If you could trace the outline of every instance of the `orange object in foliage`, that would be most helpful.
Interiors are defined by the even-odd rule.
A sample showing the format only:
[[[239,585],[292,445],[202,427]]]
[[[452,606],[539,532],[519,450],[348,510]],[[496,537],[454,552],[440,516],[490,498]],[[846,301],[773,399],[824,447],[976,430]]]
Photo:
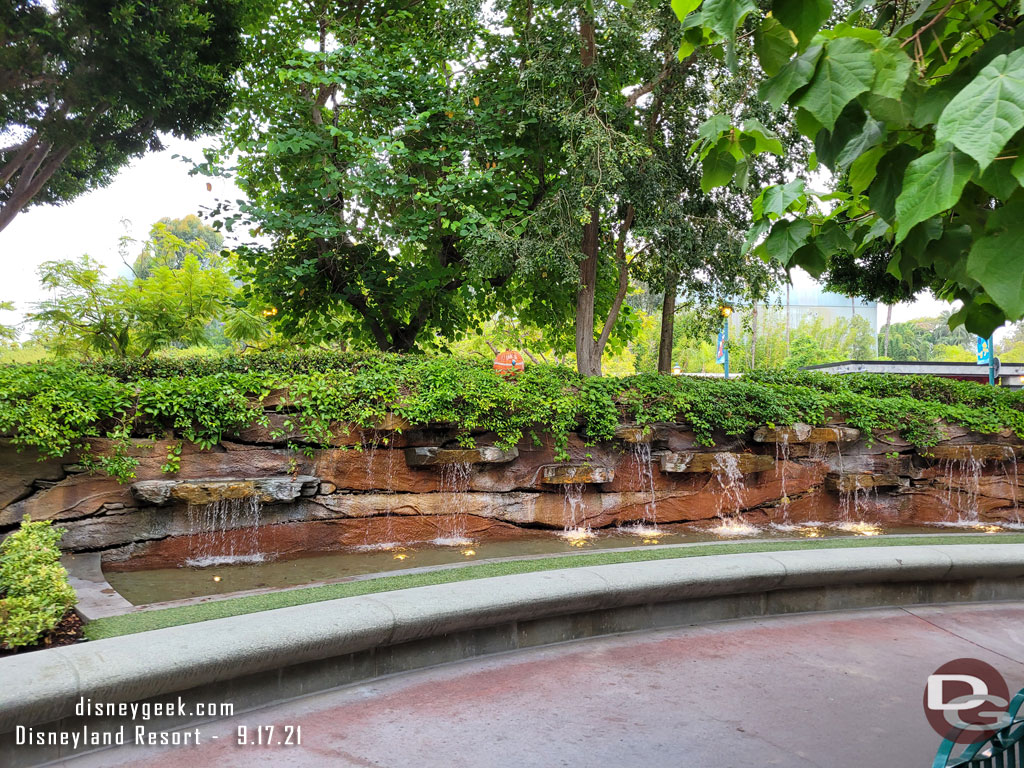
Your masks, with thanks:
[[[504,352],[498,354],[495,359],[493,367],[496,372],[500,375],[514,375],[524,370],[524,361],[522,356],[517,352],[507,348]]]

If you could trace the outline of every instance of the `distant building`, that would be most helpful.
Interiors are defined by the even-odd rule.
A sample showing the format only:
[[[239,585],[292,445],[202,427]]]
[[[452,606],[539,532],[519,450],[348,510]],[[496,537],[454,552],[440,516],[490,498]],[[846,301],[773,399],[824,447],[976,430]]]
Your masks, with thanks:
[[[854,315],[861,317],[869,323],[872,333],[878,335],[877,302],[854,298],[827,291],[818,284],[812,283],[803,285],[798,284],[784,288],[769,297],[765,303],[772,308],[780,306],[783,312],[788,311],[790,327],[796,328],[804,317],[811,315],[818,315],[825,324],[831,324],[840,318],[850,319]]]

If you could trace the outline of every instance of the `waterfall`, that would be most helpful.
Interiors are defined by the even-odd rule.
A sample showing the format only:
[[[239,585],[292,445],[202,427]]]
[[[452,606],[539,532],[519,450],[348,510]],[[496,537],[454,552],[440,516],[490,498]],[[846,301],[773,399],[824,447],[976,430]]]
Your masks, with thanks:
[[[1005,461],[1003,464],[1004,473],[1008,481],[1011,485],[1012,501],[1012,508],[1016,524],[1021,524],[1017,494],[1019,477],[1018,476],[1018,464],[1016,451],[1011,447],[1009,450],[1012,469],[1012,480],[1010,480],[1008,471]]]
[[[656,536],[660,534],[657,517],[657,503],[654,482],[652,455],[650,444],[646,442],[630,443],[630,451],[633,462],[637,469],[638,483],[644,502],[642,515],[634,525],[627,526],[624,530],[629,533],[642,536]]]
[[[981,481],[984,460],[975,457],[973,446],[967,446],[967,458],[946,459],[945,474],[946,491],[944,500],[949,511],[956,514],[956,523],[976,523],[979,518],[979,501]]]
[[[392,518],[392,502],[394,474],[394,458],[395,450],[388,443],[388,438],[384,438],[387,457],[386,465],[384,469],[385,475],[382,490],[385,500],[385,506],[383,515],[385,522],[383,531],[375,532],[372,518],[367,518],[363,544],[361,548],[368,549],[387,549],[395,546]],[[368,452],[363,443],[363,449],[367,454],[365,479],[367,488],[372,491],[378,488],[376,481],[378,475],[375,471],[381,438],[374,433],[369,443]]]
[[[776,441],[776,467],[781,479],[781,497],[780,502],[783,512],[782,523],[789,523],[789,509],[790,501],[787,491],[787,471],[790,453],[789,444],[789,440],[790,434],[789,430],[784,430],[782,434],[781,439]]]
[[[262,503],[258,494],[240,498],[220,499],[202,504],[189,503],[187,509],[192,554],[185,562],[186,566],[201,567],[230,564],[261,562],[266,556],[259,551],[259,529],[261,521]]]
[[[850,475],[840,475],[840,495],[839,512],[840,520],[844,522],[855,522],[860,520],[862,509],[866,506],[871,490],[862,486],[858,475],[852,474]],[[849,488],[850,479],[853,483],[853,489]]]
[[[469,490],[472,465],[468,461],[441,465],[440,493],[443,494],[450,513],[439,517],[439,531],[434,543],[440,546],[462,546],[474,543],[467,536],[466,494]]]
[[[584,510],[583,490],[584,485],[580,483],[568,483],[564,485],[563,511],[564,529],[561,535],[573,546],[583,546],[587,540],[594,536],[593,532],[586,520]]]
[[[717,482],[721,491],[719,509],[719,515],[724,517],[722,524],[714,529],[715,533],[725,536],[747,535],[757,532],[758,528],[742,520],[740,515],[744,507],[744,478],[740,469],[738,457],[734,453],[721,452],[714,455],[713,464],[713,476]],[[723,514],[727,506],[731,508],[729,512],[729,517],[725,518]]]

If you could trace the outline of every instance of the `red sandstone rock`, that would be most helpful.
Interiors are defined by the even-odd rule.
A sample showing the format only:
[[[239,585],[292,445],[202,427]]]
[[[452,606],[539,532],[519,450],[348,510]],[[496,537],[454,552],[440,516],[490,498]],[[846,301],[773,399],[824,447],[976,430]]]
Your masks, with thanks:
[[[55,459],[38,460],[38,456],[34,450],[19,452],[9,439],[2,439],[0,445],[0,510],[12,503],[31,494],[35,480],[57,481],[64,477],[63,465],[75,461],[73,456]],[[0,511],[0,520],[4,519]]]

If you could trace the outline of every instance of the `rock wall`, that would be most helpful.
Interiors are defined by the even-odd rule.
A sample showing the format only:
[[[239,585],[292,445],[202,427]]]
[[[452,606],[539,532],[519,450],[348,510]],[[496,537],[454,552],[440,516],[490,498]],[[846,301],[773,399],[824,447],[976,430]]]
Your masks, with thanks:
[[[766,426],[745,436],[719,435],[713,447],[699,445],[685,425],[661,424],[645,431],[624,424],[613,441],[588,447],[578,435],[570,436],[567,461],[557,461],[551,439],[524,440],[511,451],[494,447],[494,434],[475,435],[478,451],[466,451],[455,443],[453,430],[442,428],[366,431],[339,430],[338,446],[320,450],[292,451],[260,429],[248,429],[208,450],[185,444],[177,474],[161,472],[171,441],[134,440],[129,453],[138,460],[135,483],[122,485],[102,474],[87,471],[71,457],[41,461],[0,440],[0,535],[13,529],[26,513],[36,520],[57,520],[67,531],[62,545],[73,551],[107,551],[107,560],[118,561],[143,552],[151,562],[180,563],[197,528],[188,508],[225,494],[256,493],[263,499],[261,543],[282,554],[388,541],[422,541],[444,533],[444,519],[458,509],[471,536],[514,537],[563,528],[571,512],[577,523],[602,528],[643,520],[662,524],[698,522],[738,514],[754,522],[860,519],[892,525],[964,520],[1017,521],[1017,499],[1024,499],[1024,473],[1016,470],[1024,445],[1008,432],[982,435],[947,426],[947,439],[928,451],[918,451],[894,434],[879,434],[872,441],[841,423],[815,427],[799,425],[779,431]],[[475,461],[459,476],[458,493],[442,481],[448,461]],[[567,503],[566,488],[580,489],[575,507]],[[110,450],[104,440],[93,440],[93,451]]]

